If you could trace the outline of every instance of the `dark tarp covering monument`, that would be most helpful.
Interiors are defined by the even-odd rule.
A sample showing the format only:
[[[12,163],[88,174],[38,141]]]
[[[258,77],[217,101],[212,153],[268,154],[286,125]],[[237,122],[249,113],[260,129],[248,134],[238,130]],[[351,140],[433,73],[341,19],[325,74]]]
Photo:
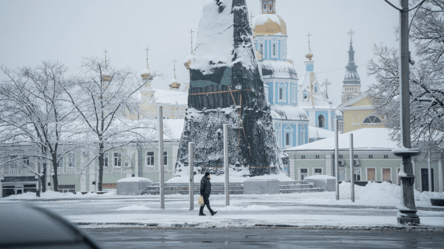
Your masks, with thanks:
[[[208,171],[214,174],[223,174],[223,124],[229,124],[229,166],[233,170],[246,172],[244,176],[255,176],[273,173],[278,173],[281,167],[280,154],[274,135],[269,105],[264,94],[264,84],[260,74],[258,65],[253,47],[252,33],[248,18],[248,11],[245,0],[212,0],[205,4],[198,32],[198,41],[190,68],[191,72],[191,78],[185,124],[180,144],[174,177],[178,177],[188,173],[188,142],[194,142],[195,146],[194,164],[196,168],[195,173],[202,174]]]

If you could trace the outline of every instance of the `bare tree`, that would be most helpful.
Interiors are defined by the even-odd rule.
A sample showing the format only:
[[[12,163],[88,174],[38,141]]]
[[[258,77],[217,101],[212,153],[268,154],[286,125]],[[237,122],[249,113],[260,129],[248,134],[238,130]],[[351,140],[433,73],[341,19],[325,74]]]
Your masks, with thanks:
[[[99,175],[98,180],[98,190],[102,192],[103,174],[105,153],[116,148],[122,147],[130,143],[142,141],[150,141],[152,133],[148,132],[150,130],[155,130],[155,122],[145,119],[138,120],[142,114],[138,109],[138,104],[137,93],[147,82],[141,80],[132,72],[128,69],[115,69],[110,65],[93,58],[87,58],[81,67],[82,75],[71,80],[72,89],[64,88],[73,107],[78,111],[80,123],[77,129],[78,137],[87,136],[85,143],[95,147],[94,151],[95,155],[83,167],[81,175],[83,170],[98,158]]]
[[[13,156],[11,160],[7,159],[3,165],[7,165],[23,158],[37,158],[43,167],[43,172],[36,172],[28,165],[24,164],[33,173],[44,179],[47,172],[47,167],[46,162],[51,160],[53,167],[53,171],[52,176],[53,180],[54,190],[58,192],[58,181],[57,174],[58,164],[61,159],[58,152],[62,137],[65,131],[66,124],[70,123],[68,118],[72,118],[73,110],[70,106],[66,104],[66,93],[62,90],[67,88],[64,76],[67,70],[65,66],[57,62],[44,62],[36,68],[24,67],[17,70],[19,71],[12,71],[5,67],[0,67],[0,71],[8,78],[0,84],[0,128],[0,142],[4,144],[11,144],[12,146],[31,145],[34,149],[23,151],[15,151],[10,150],[11,155],[6,154],[5,157]],[[41,190],[46,191],[46,183]]]
[[[411,58],[410,87],[411,121],[412,145],[429,150],[430,146],[444,151],[444,26],[444,0],[428,0],[419,7],[413,16],[410,34],[417,51],[416,62]],[[386,125],[393,129],[393,138],[397,139],[400,131],[399,97],[399,67],[398,50],[390,49],[381,45],[375,47],[374,58],[368,63],[368,73],[375,76],[377,83],[372,86],[370,93],[379,114],[386,117]]]

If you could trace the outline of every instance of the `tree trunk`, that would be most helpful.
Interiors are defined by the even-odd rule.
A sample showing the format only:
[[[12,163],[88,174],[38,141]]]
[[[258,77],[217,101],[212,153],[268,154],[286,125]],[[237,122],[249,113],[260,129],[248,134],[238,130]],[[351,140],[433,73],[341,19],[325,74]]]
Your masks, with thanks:
[[[101,143],[99,145],[99,169],[98,183],[98,191],[102,191],[103,174],[104,162],[104,145],[105,144]]]
[[[56,153],[53,153],[52,156],[52,161],[54,174],[52,175],[53,181],[53,188],[55,192],[58,192],[58,164],[57,157]]]

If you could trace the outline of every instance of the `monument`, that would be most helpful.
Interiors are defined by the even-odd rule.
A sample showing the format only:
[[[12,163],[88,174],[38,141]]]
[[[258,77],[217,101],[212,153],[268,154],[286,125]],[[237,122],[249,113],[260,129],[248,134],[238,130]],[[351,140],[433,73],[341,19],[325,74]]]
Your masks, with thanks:
[[[268,174],[277,174],[282,167],[280,156],[281,152],[277,145],[273,130],[270,106],[264,93],[264,83],[261,77],[253,44],[252,30],[249,24],[248,11],[245,0],[216,0],[205,3],[199,26],[197,43],[191,63],[190,70],[191,76],[184,131],[181,138],[175,170],[174,177],[179,177],[189,172],[184,168],[188,167],[188,143],[193,141],[195,146],[194,163],[196,169],[194,174],[202,174],[207,171],[217,175],[224,174],[223,163],[223,124],[229,124],[229,164],[231,169],[248,173],[243,176],[258,176]]]

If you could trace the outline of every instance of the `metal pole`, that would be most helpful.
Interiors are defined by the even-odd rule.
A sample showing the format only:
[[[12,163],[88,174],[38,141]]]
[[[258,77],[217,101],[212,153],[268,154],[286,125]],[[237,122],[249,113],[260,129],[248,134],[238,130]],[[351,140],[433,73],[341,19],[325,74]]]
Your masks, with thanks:
[[[224,137],[224,161],[225,181],[225,205],[228,206],[230,205],[229,196],[229,171],[228,152],[228,125],[226,124],[223,125]]]
[[[443,192],[443,186],[444,188],[443,181],[443,171],[442,154],[440,154],[440,156],[438,160],[438,175],[439,185],[438,190],[439,192]],[[0,196],[1,198],[1,193]]]
[[[340,196],[339,195],[339,137],[338,124],[339,122],[337,118],[335,120],[336,127],[335,132],[335,165],[336,183],[336,200],[339,200]]]
[[[162,106],[158,106],[158,110],[159,138],[159,154],[158,152],[159,158],[158,162],[159,164],[159,185],[160,203],[160,207],[161,209],[165,209],[165,205],[164,186],[164,158],[163,135],[163,108]]]
[[[4,178],[1,172],[0,175],[1,173],[0,178],[0,198],[3,198],[3,190],[2,181]]]
[[[193,142],[189,142],[188,147],[189,145],[188,151],[189,149],[189,172],[190,176],[189,189],[190,207],[190,211],[194,210],[194,144]]]
[[[428,184],[429,192],[432,192],[432,173],[431,166],[432,158],[431,151],[429,148],[428,159]]]
[[[398,223],[403,224],[411,224],[415,225],[420,224],[420,220],[418,216],[414,196],[414,181],[415,177],[413,173],[411,157],[419,154],[419,151],[411,149],[410,119],[409,68],[410,57],[409,46],[409,0],[400,0],[402,10],[400,12],[400,66],[401,70],[400,74],[400,80],[401,128],[401,140],[402,148],[399,150],[394,150],[394,154],[402,158],[403,167],[406,174],[401,176],[402,188],[402,204],[397,215]]]
[[[350,133],[350,166],[351,184],[351,201],[354,202],[355,202],[355,193],[354,188],[355,190],[354,183],[354,159],[353,142],[353,135],[354,134]]]

